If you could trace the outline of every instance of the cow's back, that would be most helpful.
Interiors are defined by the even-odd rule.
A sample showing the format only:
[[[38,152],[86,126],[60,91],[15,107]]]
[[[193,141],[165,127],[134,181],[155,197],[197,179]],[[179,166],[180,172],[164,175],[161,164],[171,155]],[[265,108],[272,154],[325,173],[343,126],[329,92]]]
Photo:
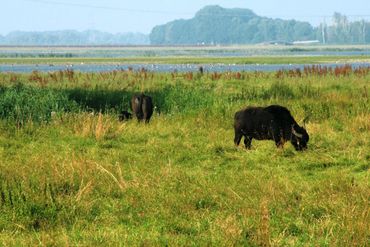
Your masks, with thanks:
[[[243,132],[248,133],[255,133],[261,130],[270,125],[270,124],[273,119],[273,115],[268,112],[264,111],[264,108],[260,107],[248,107],[244,109],[235,113],[234,120],[235,120],[234,124],[236,128],[240,128]]]
[[[295,121],[290,112],[287,108],[279,105],[271,105],[264,108],[263,107],[264,111],[268,112],[273,116],[275,121],[280,124],[285,125],[290,125],[290,126],[295,123]]]

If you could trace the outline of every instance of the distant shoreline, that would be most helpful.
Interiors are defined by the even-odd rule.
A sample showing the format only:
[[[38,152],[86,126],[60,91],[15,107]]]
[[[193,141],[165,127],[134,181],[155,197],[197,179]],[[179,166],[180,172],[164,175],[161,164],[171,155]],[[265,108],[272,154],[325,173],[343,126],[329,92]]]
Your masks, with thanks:
[[[124,45],[120,46],[10,46],[0,46],[0,64],[79,64],[83,63],[96,64],[205,64],[306,64],[370,62],[370,45],[293,45],[289,46],[281,45],[237,45],[215,46],[164,46],[160,45],[152,46],[128,46]]]
[[[137,48],[143,47],[150,48],[198,48],[202,49],[209,48],[215,49],[234,48],[264,48],[262,49],[268,48],[272,49],[287,48],[287,49],[291,48],[314,49],[312,48],[323,49],[327,48],[346,49],[351,49],[355,48],[359,49],[363,48],[366,49],[370,49],[370,44],[306,44],[308,45],[300,44],[280,45],[270,44],[266,44],[243,44],[221,45],[196,45],[192,44],[174,45],[124,45],[126,44],[118,45],[81,45],[4,45],[0,45],[0,49],[3,48],[82,48],[132,48],[130,47]]]

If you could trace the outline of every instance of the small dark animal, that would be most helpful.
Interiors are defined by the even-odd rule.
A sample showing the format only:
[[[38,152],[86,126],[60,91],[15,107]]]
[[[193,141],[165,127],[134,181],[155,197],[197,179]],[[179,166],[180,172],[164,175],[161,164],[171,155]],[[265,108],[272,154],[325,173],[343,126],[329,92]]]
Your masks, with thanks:
[[[132,114],[127,111],[123,110],[125,111],[121,111],[121,113],[119,115],[119,121],[123,121],[127,120],[132,119]]]
[[[202,76],[204,72],[204,70],[203,65],[202,67],[201,65],[198,69],[199,72]]]
[[[244,144],[248,150],[251,146],[251,142],[253,138],[259,140],[274,140],[277,147],[283,147],[285,142],[290,141],[298,152],[307,148],[307,144],[309,140],[309,136],[305,128],[299,126],[296,122],[287,108],[277,105],[272,105],[265,107],[248,107],[235,113],[234,120],[234,126],[235,134],[234,143],[238,146],[243,136],[244,136]]]
[[[139,121],[145,120],[146,123],[149,123],[149,121],[153,113],[153,107],[152,98],[149,96],[142,94],[132,95],[131,104],[132,110],[134,114],[138,120]]]

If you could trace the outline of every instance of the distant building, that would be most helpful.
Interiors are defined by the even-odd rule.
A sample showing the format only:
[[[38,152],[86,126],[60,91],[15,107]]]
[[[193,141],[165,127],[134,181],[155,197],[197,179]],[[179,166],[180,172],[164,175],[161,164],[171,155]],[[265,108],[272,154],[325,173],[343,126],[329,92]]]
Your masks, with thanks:
[[[294,41],[292,42],[294,46],[295,45],[305,45],[314,44],[318,44],[321,42],[318,40],[308,40],[304,41]]]

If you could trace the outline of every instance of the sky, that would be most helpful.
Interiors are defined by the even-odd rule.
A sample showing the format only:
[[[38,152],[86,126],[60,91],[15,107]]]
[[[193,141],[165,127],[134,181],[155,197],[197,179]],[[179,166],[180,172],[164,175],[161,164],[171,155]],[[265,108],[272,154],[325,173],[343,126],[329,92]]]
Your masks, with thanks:
[[[12,31],[46,31],[71,29],[81,31],[91,29],[114,33],[139,32],[148,34],[154,26],[166,23],[175,19],[191,19],[198,10],[207,5],[219,5],[226,8],[247,8],[252,10],[258,15],[276,18],[301,20],[310,22],[314,26],[325,20],[329,24],[334,11],[348,16],[350,20],[370,19],[370,0],[307,0],[303,1],[297,0],[223,0],[216,1],[200,0],[133,0],[129,1],[123,0],[20,0],[1,0],[0,34],[5,35]]]

